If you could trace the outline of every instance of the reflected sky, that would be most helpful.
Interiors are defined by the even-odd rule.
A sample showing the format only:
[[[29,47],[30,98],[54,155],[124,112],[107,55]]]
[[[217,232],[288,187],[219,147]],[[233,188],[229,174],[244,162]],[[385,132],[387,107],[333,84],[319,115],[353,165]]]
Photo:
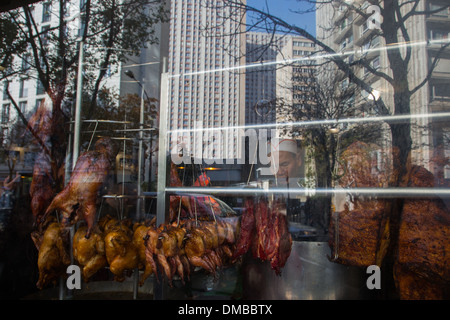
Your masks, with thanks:
[[[300,14],[293,11],[311,11],[314,7],[314,5],[303,1],[293,0],[268,0],[264,1],[260,0],[247,0],[247,5],[269,13],[274,16],[281,18],[288,23],[304,29],[313,36],[315,36],[316,32],[315,11]]]

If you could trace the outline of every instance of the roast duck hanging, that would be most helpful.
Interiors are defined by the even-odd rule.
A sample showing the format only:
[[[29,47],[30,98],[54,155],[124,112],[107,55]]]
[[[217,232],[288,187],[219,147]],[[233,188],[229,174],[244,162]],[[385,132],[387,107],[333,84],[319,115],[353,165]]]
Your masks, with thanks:
[[[94,150],[88,151],[81,154],[77,161],[69,182],[63,190],[55,196],[46,211],[44,217],[58,209],[62,214],[62,225],[67,226],[79,220],[83,220],[87,223],[86,237],[89,238],[95,222],[97,207],[97,201],[99,198],[99,193],[101,188],[107,180],[108,175],[113,167],[118,150],[111,138],[104,137],[99,139],[95,144]]]
[[[157,226],[155,219],[132,223],[127,219],[121,220],[108,216],[101,217],[95,225],[96,201],[100,187],[105,179],[115,154],[108,139],[100,139],[96,144],[95,149],[80,156],[71,179],[66,188],[56,196],[45,214],[49,214],[56,209],[63,213],[63,217],[60,228],[81,219],[86,224],[78,228],[73,240],[73,251],[75,262],[82,267],[84,280],[89,281],[97,271],[107,266],[113,275],[115,281],[123,281],[125,276],[137,268],[143,271],[140,275],[139,285],[143,285],[146,279],[153,274],[158,281],[165,277],[171,287],[175,276],[183,283],[189,280],[192,272],[199,269],[214,275],[221,268],[236,263],[240,256],[251,249],[255,257],[269,262],[278,275],[286,262],[291,250],[292,241],[287,228],[286,216],[280,213],[278,201],[269,203],[265,197],[247,201],[245,214],[240,219],[237,215],[229,216],[227,212],[221,212],[217,202],[210,196],[183,195],[170,197],[170,220],[166,223]],[[170,182],[170,186],[182,186],[176,167],[172,164]],[[204,174],[193,183],[199,187],[209,183],[209,178]],[[46,268],[40,268],[40,272],[44,276],[51,274]],[[59,255],[54,255],[52,260],[58,259]]]

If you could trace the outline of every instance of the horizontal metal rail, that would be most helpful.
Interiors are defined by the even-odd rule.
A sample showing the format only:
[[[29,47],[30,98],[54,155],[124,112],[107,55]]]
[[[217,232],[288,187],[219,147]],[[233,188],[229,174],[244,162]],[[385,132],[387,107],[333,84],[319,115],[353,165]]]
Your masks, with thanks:
[[[236,187],[211,187],[207,188],[203,187],[168,187],[164,190],[169,194],[184,195],[202,194],[241,195],[245,196],[257,194],[282,194],[303,195],[307,196],[318,195],[324,196],[339,195],[368,196],[376,196],[386,198],[411,197],[415,198],[428,197],[450,197],[450,188],[395,188],[391,187],[385,188],[272,188]]]

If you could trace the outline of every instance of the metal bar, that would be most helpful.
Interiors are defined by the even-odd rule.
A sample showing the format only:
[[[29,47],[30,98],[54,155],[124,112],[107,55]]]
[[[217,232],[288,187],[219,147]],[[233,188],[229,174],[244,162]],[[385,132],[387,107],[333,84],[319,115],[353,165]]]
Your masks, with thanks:
[[[135,269],[134,267],[133,278],[133,300],[137,300],[138,296],[139,280],[139,269],[137,266]]]
[[[161,92],[159,114],[159,140],[158,163],[157,203],[157,209],[156,222],[157,226],[162,224],[168,222],[168,204],[169,206],[168,195],[166,194],[167,176],[167,171],[168,154],[167,149],[168,145],[167,134],[168,106],[168,73],[164,71],[161,75]],[[163,281],[159,281],[155,278],[153,285],[153,300],[164,300],[166,293],[166,289]],[[158,278],[162,279],[162,273],[160,273]]]
[[[105,195],[101,197],[106,198],[115,199],[124,198],[132,199],[141,198],[156,198],[156,196],[154,195],[146,195],[144,194],[139,196],[137,195]]]
[[[144,90],[145,82],[142,86],[141,98],[140,113],[140,127],[139,138],[138,147],[139,145],[138,154],[138,173],[137,188],[137,192],[138,196],[141,196],[142,173],[143,151],[142,152],[143,144],[143,134],[144,110]],[[142,205],[141,201],[142,202],[140,197],[138,197],[137,202],[137,216],[138,220],[142,218],[142,212],[141,214]]]
[[[126,140],[130,141],[135,139],[123,137],[113,137],[109,136],[111,139],[116,140],[121,140],[126,141]],[[98,137],[103,137],[99,135],[98,135]]]
[[[81,103],[82,97],[83,75],[83,71],[84,49],[84,41],[81,40],[79,50],[79,58],[77,79],[76,100],[75,110],[74,129],[74,143],[73,147],[72,168],[76,167],[75,166],[78,158],[79,152],[80,131],[81,121]]]
[[[75,259],[73,253],[73,240],[75,232],[75,229],[76,225],[71,225],[73,226],[68,227],[69,232],[70,252],[69,257],[70,255],[70,264],[73,265],[75,264]],[[67,288],[67,297],[68,299],[72,299],[74,295],[74,290],[72,289]]]
[[[70,123],[68,142],[66,153],[65,165],[64,186],[66,186],[70,180],[71,172],[72,165],[69,166],[70,163],[74,161],[73,156],[72,144],[73,140],[73,128],[74,124]],[[73,114],[71,115],[73,118],[74,111],[75,113],[74,106],[72,103],[71,113]]]
[[[154,131],[157,129],[153,128],[145,128],[141,129],[125,129],[107,130],[96,130],[96,132],[125,132],[148,131]],[[93,131],[82,131],[85,133],[91,133],[95,131]]]
[[[65,280],[63,276],[59,276],[59,297],[58,295],[59,300],[64,300],[65,298],[65,284],[66,284]]]
[[[261,188],[229,187],[222,188],[220,187],[212,187],[208,188],[200,187],[168,187],[165,189],[168,194],[184,195],[188,195],[192,196],[196,193],[201,194],[239,194],[243,195],[262,194],[274,194],[278,193],[285,194],[291,194],[311,196],[312,195],[320,195],[327,196],[339,194],[351,194],[355,196],[378,196],[387,198],[410,197],[416,198],[419,197],[434,197],[438,196],[443,197],[450,197],[450,189],[446,188],[362,188],[342,188],[337,189],[323,188],[272,188],[266,189]]]
[[[158,164],[158,173],[157,196],[157,225],[167,222],[167,214],[168,204],[166,192],[167,180],[167,171],[168,154],[167,150],[168,146],[167,133],[168,101],[168,73],[163,73],[161,77],[161,95],[159,133],[159,141]]]
[[[79,57],[77,79],[76,99],[74,121],[74,134],[73,138],[74,140],[73,144],[72,161],[72,169],[74,169],[79,155],[80,128],[81,126],[81,103],[82,97],[83,75],[84,46],[84,43],[81,39],[79,47]],[[61,275],[59,283],[59,299],[63,301],[65,294],[65,284],[64,280]],[[72,243],[70,243],[70,251],[72,254]],[[73,239],[72,233],[69,238]],[[73,265],[72,255],[71,257],[71,262]]]
[[[89,151],[91,145],[95,134],[98,126],[98,120],[95,125],[94,131],[92,133],[91,137],[87,150]]]
[[[127,121],[122,121],[108,120],[104,120],[98,119],[100,120],[93,120],[85,119],[80,121],[81,122],[92,123],[96,122],[103,123],[107,123],[124,124],[130,124],[133,122]],[[72,123],[75,121],[70,121],[67,123]]]
[[[341,124],[366,123],[384,122],[389,123],[400,123],[415,119],[437,119],[436,121],[450,118],[450,112],[441,112],[439,113],[407,114],[395,115],[390,115],[367,117],[333,119],[331,119],[285,122],[284,123],[278,122],[271,123],[251,124],[233,126],[219,127],[210,127],[206,128],[198,127],[186,129],[178,129],[170,130],[169,133],[205,132],[221,130],[224,131],[255,129],[279,128],[288,126],[297,128],[304,127],[318,127],[323,125],[336,126]]]

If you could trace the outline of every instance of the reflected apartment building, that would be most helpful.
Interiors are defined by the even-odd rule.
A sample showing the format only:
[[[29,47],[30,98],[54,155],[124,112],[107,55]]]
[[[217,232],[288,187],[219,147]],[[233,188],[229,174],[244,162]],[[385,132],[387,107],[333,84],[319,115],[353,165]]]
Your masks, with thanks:
[[[282,123],[296,120],[288,113],[284,112],[284,107],[294,108],[303,101],[310,99],[311,88],[313,84],[314,68],[308,59],[313,57],[315,49],[314,43],[304,37],[284,34],[272,34],[260,32],[247,32],[246,51],[246,64],[255,67],[247,68],[246,75],[246,124],[271,123]],[[276,136],[292,136],[277,129]]]
[[[29,144],[25,146],[19,146],[8,139],[11,135],[11,129],[18,120],[17,113],[6,91],[7,86],[12,97],[26,118],[31,116],[47,95],[41,83],[33,66],[34,62],[29,50],[21,56],[14,57],[14,69],[21,71],[15,76],[11,76],[0,83],[0,121],[2,142],[4,147],[10,150],[9,155],[13,157],[15,164],[14,170],[19,171],[24,174],[31,174],[36,152]],[[99,87],[106,88],[115,94],[136,94],[141,97],[142,84],[147,96],[158,99],[160,90],[161,54],[168,54],[158,45],[150,45],[146,48],[143,48],[139,56],[130,56],[127,61],[109,67]],[[49,39],[51,33],[59,23],[60,2],[56,1],[41,1],[29,6],[30,11],[34,21],[35,28],[40,34],[44,51],[52,50]],[[68,37],[76,41],[81,34],[84,26],[83,22],[86,12],[86,0],[78,0],[74,1],[65,1],[64,16]],[[94,65],[85,61],[83,65],[83,75],[88,76],[97,75],[99,68],[98,64]],[[95,58],[98,53],[108,48],[91,47],[85,43],[83,56]],[[149,166],[148,161],[154,162],[155,157],[147,157],[144,176],[146,182],[154,175],[155,166]],[[3,177],[7,175],[9,170],[5,157],[2,157],[0,164],[0,175]],[[74,107],[76,101],[67,98],[64,102],[68,108]],[[134,146],[132,150],[127,150],[127,158],[138,153]],[[156,34],[161,34],[163,26],[156,26]],[[125,73],[131,71],[135,78],[130,78]],[[22,9],[17,10],[23,15]],[[147,172],[150,167],[153,172]]]
[[[405,45],[411,46],[411,61],[409,65],[408,78],[410,89],[416,86],[422,81],[428,77],[428,82],[411,97],[411,136],[413,142],[411,156],[414,163],[423,165],[434,173],[446,179],[450,179],[450,168],[444,164],[438,164],[434,159],[450,156],[450,148],[449,144],[450,130],[447,118],[438,118],[439,113],[449,112],[450,106],[450,48],[440,49],[444,44],[448,42],[450,26],[450,13],[449,8],[439,11],[443,6],[448,5],[448,1],[436,0],[419,1],[416,11],[429,13],[412,15],[404,25],[411,39]],[[376,26],[377,20],[373,24],[351,8],[356,7],[365,12],[370,5],[369,1],[357,0],[351,2],[352,6],[344,1],[336,1],[318,6],[316,13],[318,39],[343,55],[348,63],[359,59],[364,58],[374,70],[390,74],[386,43]],[[367,102],[381,97],[385,103],[392,111],[393,101],[393,94],[392,87],[387,81],[371,72],[366,67],[356,66],[353,71],[374,89],[373,95],[363,91],[355,102]],[[377,116],[377,110],[373,109],[357,116]],[[429,76],[428,73],[439,51],[439,58],[433,72]],[[407,5],[403,7],[411,10],[411,5]],[[430,115],[430,117],[420,115]]]
[[[246,62],[248,67],[246,71],[246,124],[254,127],[260,124],[271,124],[267,131],[268,139],[275,138],[294,138],[301,144],[303,137],[298,129],[291,126],[284,125],[284,123],[300,121],[296,109],[301,108],[306,103],[314,106],[314,85],[315,69],[313,61],[316,48],[312,41],[300,36],[285,34],[272,34],[261,32],[247,32],[246,49]],[[262,174],[261,168],[265,167],[264,163],[259,163],[260,167],[256,171]],[[302,157],[306,151],[302,147]],[[257,174],[259,178],[266,178]]]
[[[222,1],[207,1],[187,0],[185,1],[171,1],[168,63],[167,70],[169,74],[169,95],[168,100],[169,120],[169,149],[183,148],[184,152],[196,158],[227,159],[232,161],[238,157],[240,150],[239,132],[227,128],[244,125],[245,73],[238,67],[245,64],[245,39],[242,32],[245,27],[229,17],[242,14],[224,6]]]
[[[13,69],[19,72],[7,77],[2,81],[0,89],[1,123],[1,130],[2,146],[10,151],[1,159],[0,166],[1,175],[5,177],[12,168],[11,163],[14,162],[13,169],[27,175],[31,173],[37,150],[29,144],[22,146],[13,141],[12,133],[13,127],[19,123],[19,118],[13,103],[19,107],[21,113],[28,119],[34,113],[47,96],[44,87],[38,77],[31,52],[31,44],[22,55],[14,57],[13,64]],[[40,37],[38,50],[46,52],[52,50],[50,42],[51,33],[59,23],[59,2],[53,1],[41,1],[28,6],[34,26],[34,30]],[[85,0],[65,2],[64,13],[67,34],[74,37],[80,34],[82,26],[82,19]],[[107,76],[105,81],[110,87],[113,83],[118,84],[117,78]],[[19,13],[19,19],[25,19],[25,14],[22,9],[17,9]],[[8,97],[7,90],[11,95],[12,99]],[[8,75],[8,69],[4,72]]]
[[[201,155],[206,158],[235,159],[240,157],[242,137],[239,132],[228,129],[231,127],[264,123],[285,122],[276,111],[276,101],[281,97],[293,103],[294,97],[300,96],[293,91],[293,80],[298,69],[294,65],[284,66],[272,62],[295,59],[312,53],[314,46],[311,41],[299,36],[277,34],[273,35],[262,32],[243,32],[245,26],[238,24],[239,19],[230,19],[231,14],[239,16],[242,12],[231,12],[229,8],[222,6],[220,1],[216,1],[214,5],[207,5],[207,1],[198,1],[188,0],[183,2],[171,1],[171,12],[168,71],[170,75],[169,80],[169,129],[172,133],[169,137],[171,150],[181,144],[189,145],[190,154],[196,157]],[[202,136],[192,129],[207,129]],[[289,82],[287,91],[286,78]]]

